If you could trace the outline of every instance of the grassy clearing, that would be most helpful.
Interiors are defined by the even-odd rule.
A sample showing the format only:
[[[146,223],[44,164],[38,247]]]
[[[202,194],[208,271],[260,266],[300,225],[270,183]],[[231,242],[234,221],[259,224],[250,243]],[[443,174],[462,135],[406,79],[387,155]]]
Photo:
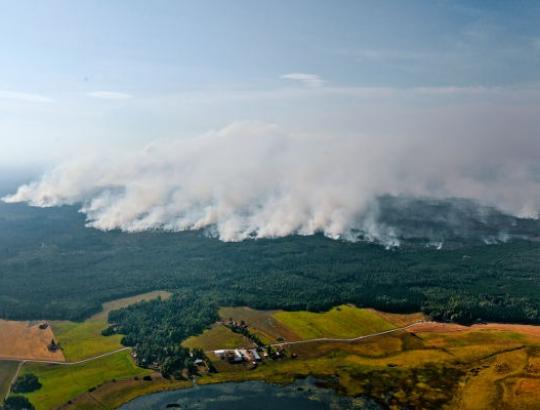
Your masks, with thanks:
[[[4,399],[8,392],[10,385],[11,381],[15,374],[17,368],[19,364],[18,362],[10,361],[0,361],[0,403]]]
[[[165,291],[154,291],[119,299],[104,303],[102,307],[102,311],[92,316],[89,320],[98,320],[107,321],[109,312],[113,310],[120,309],[139,302],[143,301],[147,301],[159,298],[166,300],[172,296],[172,293]]]
[[[253,342],[241,334],[235,333],[226,327],[220,324],[216,324],[209,329],[204,331],[201,335],[188,338],[181,344],[185,347],[192,348],[199,348],[205,350],[225,349],[232,348],[253,346]]]
[[[353,338],[358,336],[380,332],[397,327],[371,310],[358,308],[350,305],[341,305],[327,312],[321,313],[316,313],[304,311],[292,312],[281,311],[274,313],[274,317],[297,334],[303,339],[330,338]]]
[[[69,365],[24,364],[21,374],[32,373],[39,377],[42,388],[26,395],[38,410],[55,408],[95,387],[113,379],[120,380],[150,374],[151,371],[139,368],[135,365],[127,351],[123,351],[103,358],[79,365]]]
[[[56,337],[62,347],[66,361],[77,361],[119,349],[123,347],[120,342],[122,338],[122,335],[102,336],[100,332],[108,326],[107,320],[108,314],[111,310],[118,309],[145,300],[151,300],[160,297],[165,299],[171,296],[171,292],[159,291],[155,291],[142,294],[105,303],[102,311],[83,322],[57,321],[51,322]]]

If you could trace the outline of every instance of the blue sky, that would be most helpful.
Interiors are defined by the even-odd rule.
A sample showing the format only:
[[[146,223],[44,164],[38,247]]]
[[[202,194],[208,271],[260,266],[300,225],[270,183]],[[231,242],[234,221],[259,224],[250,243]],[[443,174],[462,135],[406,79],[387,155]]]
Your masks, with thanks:
[[[155,139],[194,135],[241,120],[272,122],[301,133],[331,133],[415,134],[457,121],[466,129],[476,129],[467,112],[477,112],[482,121],[505,107],[519,105],[525,133],[539,132],[533,119],[538,112],[540,72],[540,2],[533,1],[297,1],[49,1],[2,1],[0,20],[0,165],[36,164],[45,166],[73,153],[107,147],[141,146]],[[437,122],[426,125],[421,119],[427,108]]]

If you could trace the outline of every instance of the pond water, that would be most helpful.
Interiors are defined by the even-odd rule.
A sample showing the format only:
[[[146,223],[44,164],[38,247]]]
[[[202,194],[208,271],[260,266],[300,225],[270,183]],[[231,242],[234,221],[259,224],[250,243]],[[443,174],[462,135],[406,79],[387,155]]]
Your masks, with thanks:
[[[379,406],[366,399],[355,399],[337,395],[333,390],[316,387],[314,379],[305,379],[286,386],[281,386],[260,382],[252,382],[230,383],[196,386],[192,388],[158,393],[140,397],[119,408],[123,410],[160,410],[164,409],[215,410],[325,410],[351,409],[372,410],[380,410]]]

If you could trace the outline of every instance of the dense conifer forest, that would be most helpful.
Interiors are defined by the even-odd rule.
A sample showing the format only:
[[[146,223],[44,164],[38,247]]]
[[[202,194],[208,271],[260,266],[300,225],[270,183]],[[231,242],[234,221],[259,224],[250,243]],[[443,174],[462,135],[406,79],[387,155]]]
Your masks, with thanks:
[[[225,243],[199,232],[174,233],[152,232],[129,234],[116,231],[106,232],[85,228],[83,216],[73,207],[39,209],[26,206],[0,204],[0,317],[15,319],[34,319],[38,318],[82,320],[100,309],[102,302],[120,297],[156,289],[188,292],[210,306],[227,305],[247,305],[257,308],[275,308],[321,310],[346,302],[392,311],[424,311],[436,319],[462,322],[489,321],[540,323],[540,241],[515,239],[508,242],[489,245],[477,242],[454,244],[440,250],[412,241],[404,242],[400,248],[387,249],[378,244],[332,240],[319,235],[306,237],[294,236],[279,239],[249,240],[237,243]]]

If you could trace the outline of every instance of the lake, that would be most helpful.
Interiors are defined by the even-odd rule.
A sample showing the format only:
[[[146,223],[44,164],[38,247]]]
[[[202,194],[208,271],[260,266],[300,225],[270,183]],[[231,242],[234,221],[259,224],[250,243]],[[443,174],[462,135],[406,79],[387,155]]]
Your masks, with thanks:
[[[274,385],[263,382],[251,382],[227,383],[197,386],[190,389],[186,389],[156,393],[138,398],[119,408],[123,410],[159,410],[163,409],[218,410],[269,410],[273,409],[286,410],[330,410],[345,409],[378,410],[382,408],[367,399],[355,399],[338,395],[332,390],[315,386],[315,379],[309,378],[304,380],[299,380],[292,384],[285,386]]]

